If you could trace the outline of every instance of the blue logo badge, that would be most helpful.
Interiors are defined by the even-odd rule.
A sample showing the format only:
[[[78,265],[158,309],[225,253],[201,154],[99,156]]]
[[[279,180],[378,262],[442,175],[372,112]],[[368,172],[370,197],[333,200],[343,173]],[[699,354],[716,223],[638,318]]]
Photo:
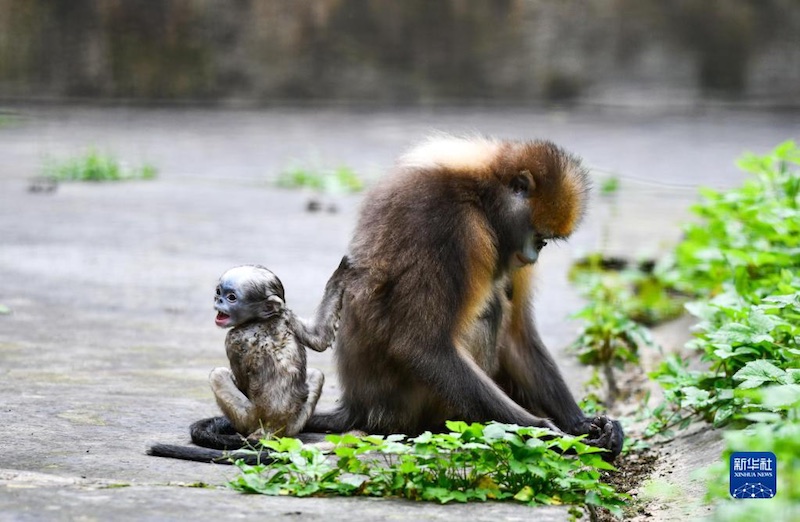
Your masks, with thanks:
[[[730,493],[733,498],[741,499],[772,498],[777,494],[777,461],[773,452],[735,452],[730,457]]]

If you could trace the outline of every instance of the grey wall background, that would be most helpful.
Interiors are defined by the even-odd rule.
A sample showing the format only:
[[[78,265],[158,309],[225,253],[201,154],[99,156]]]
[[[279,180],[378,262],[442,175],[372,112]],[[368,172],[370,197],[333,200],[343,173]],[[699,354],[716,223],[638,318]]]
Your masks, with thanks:
[[[531,103],[562,101],[635,104],[731,101],[770,105],[800,106],[800,3],[796,0],[599,0],[595,1],[485,0],[0,0],[0,98],[8,100],[96,98],[153,101],[183,100],[264,103],[310,101],[393,104],[422,104],[446,102]]]

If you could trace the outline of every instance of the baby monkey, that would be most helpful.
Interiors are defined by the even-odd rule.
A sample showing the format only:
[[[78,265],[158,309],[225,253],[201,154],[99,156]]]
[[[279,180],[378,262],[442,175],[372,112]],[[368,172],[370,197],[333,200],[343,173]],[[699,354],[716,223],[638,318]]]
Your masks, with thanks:
[[[306,368],[305,346],[321,353],[334,342],[349,265],[346,255],[327,283],[322,301],[312,321],[305,321],[286,308],[283,284],[276,275],[262,266],[250,265],[231,268],[220,277],[215,293],[216,325],[230,329],[225,342],[230,368],[215,368],[208,377],[216,400],[225,417],[213,417],[195,422],[190,429],[193,443],[204,447],[154,444],[147,451],[149,455],[196,461],[230,463],[229,458],[241,458],[252,464],[264,461],[262,456],[228,451],[256,444],[259,439],[269,435],[294,436],[300,432],[315,409],[325,378],[319,370]]]
[[[239,434],[254,442],[268,435],[293,436],[300,432],[313,412],[321,393],[324,377],[320,370],[306,368],[305,346],[321,353],[333,343],[342,290],[341,276],[347,265],[345,258],[325,288],[325,294],[314,324],[308,324],[286,307],[283,286],[279,278],[266,268],[256,265],[239,266],[226,271],[219,279],[215,294],[216,325],[223,328],[230,328],[225,343],[230,369],[221,367],[212,370],[209,379],[217,404]]]

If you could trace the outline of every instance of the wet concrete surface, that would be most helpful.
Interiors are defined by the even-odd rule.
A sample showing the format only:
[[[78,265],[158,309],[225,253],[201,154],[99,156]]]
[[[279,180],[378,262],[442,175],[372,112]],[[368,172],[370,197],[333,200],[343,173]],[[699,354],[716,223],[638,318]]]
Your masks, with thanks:
[[[580,300],[565,279],[570,260],[597,247],[631,256],[663,254],[676,239],[697,185],[734,186],[743,179],[732,163],[743,150],[765,151],[784,139],[800,136],[797,119],[776,114],[719,112],[681,115],[550,112],[505,109],[398,112],[349,112],[330,109],[244,111],[238,110],[14,107],[14,122],[0,129],[0,303],[12,311],[0,317],[0,420],[4,440],[0,452],[0,520],[142,519],[146,520],[243,518],[255,516],[342,519],[566,519],[565,509],[536,510],[511,504],[444,506],[396,501],[352,499],[291,499],[241,495],[228,490],[185,487],[200,482],[218,487],[236,472],[231,468],[147,457],[143,451],[150,442],[186,443],[190,422],[217,412],[206,378],[211,367],[225,365],[224,332],[213,326],[212,293],[218,275],[235,264],[259,262],[282,277],[289,306],[302,315],[311,314],[328,277],[346,250],[361,196],[332,196],[339,213],[307,213],[307,193],[274,189],[271,182],[289,164],[348,165],[367,177],[378,177],[405,148],[431,131],[475,132],[506,137],[552,139],[585,158],[600,180],[613,171],[623,181],[615,203],[597,196],[582,229],[567,243],[547,248],[540,261],[536,307],[537,321],[576,394],[588,374],[563,352],[578,326],[566,318],[580,307]],[[48,162],[83,152],[89,145],[135,165],[146,160],[161,169],[157,180],[108,184],[64,183],[52,195],[27,192],[29,181]],[[309,353],[309,365],[323,370],[327,378],[320,407],[331,407],[338,393],[332,353]]]

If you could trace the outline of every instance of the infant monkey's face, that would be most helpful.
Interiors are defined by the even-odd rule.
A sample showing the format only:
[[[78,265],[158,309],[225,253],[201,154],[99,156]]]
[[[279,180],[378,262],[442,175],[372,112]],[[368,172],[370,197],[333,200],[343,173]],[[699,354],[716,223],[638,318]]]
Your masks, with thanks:
[[[284,307],[284,291],[282,283],[275,274],[263,267],[256,265],[247,265],[229,269],[221,276],[215,290],[214,307],[217,312],[215,324],[222,328],[236,327],[247,322],[257,320],[266,320],[280,313]]]

